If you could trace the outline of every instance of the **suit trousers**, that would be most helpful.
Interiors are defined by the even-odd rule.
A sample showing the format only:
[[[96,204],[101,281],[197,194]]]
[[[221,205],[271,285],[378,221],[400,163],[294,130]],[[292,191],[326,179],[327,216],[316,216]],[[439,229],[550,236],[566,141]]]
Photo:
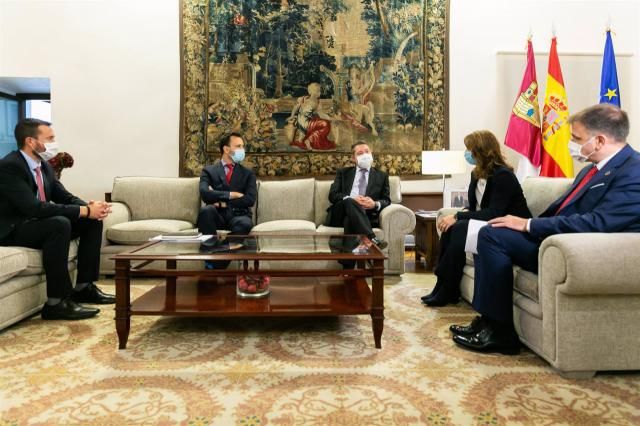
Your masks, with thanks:
[[[253,227],[251,217],[245,215],[239,216],[235,216],[230,208],[217,208],[212,205],[207,205],[200,209],[197,221],[198,230],[204,234],[216,235],[217,230],[228,230],[235,235],[248,235]]]
[[[68,268],[70,241],[79,237],[79,242],[77,262],[77,283],[84,283],[97,281],[99,277],[100,257],[103,223],[99,221],[83,218],[74,221],[62,216],[54,216],[49,218],[33,219],[22,223],[16,226],[11,234],[2,241],[0,245],[7,246],[13,245],[42,250],[43,267],[45,272],[47,284],[47,297],[52,298],[59,298],[63,299],[69,296],[73,289]]]
[[[475,273],[474,294],[472,305],[479,313],[491,320],[509,324],[513,324],[513,266],[517,265],[525,270],[536,273],[538,269],[538,253],[541,241],[525,233],[505,228],[495,228],[488,225],[480,229],[478,237],[478,254],[474,256]]]
[[[454,298],[460,294],[459,284],[463,274],[463,270],[466,260],[465,245],[469,221],[467,220],[458,220],[445,232],[441,236],[439,244],[439,253],[438,262],[434,271],[437,278],[437,282],[432,294],[438,294],[447,298]]]
[[[344,234],[360,234],[365,235],[370,238],[375,237],[372,227],[377,223],[377,217],[374,217],[358,204],[351,198],[345,198],[331,206],[331,213],[329,226],[340,227],[344,227]]]

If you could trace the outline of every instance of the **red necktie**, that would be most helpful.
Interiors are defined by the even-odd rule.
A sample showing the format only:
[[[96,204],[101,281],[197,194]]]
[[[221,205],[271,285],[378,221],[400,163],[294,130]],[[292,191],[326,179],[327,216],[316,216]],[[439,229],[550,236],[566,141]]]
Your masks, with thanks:
[[[556,212],[557,215],[574,197],[592,178],[598,171],[597,166],[593,166],[584,176],[578,185],[574,189],[565,199],[560,206]]]
[[[47,201],[46,200],[43,181],[41,171],[41,167],[39,166],[34,169],[36,177],[36,182],[38,190],[38,199],[43,202]]]
[[[227,167],[226,174],[226,180],[229,185],[231,178],[233,172],[234,164],[232,163],[228,164],[226,164],[226,169]]]

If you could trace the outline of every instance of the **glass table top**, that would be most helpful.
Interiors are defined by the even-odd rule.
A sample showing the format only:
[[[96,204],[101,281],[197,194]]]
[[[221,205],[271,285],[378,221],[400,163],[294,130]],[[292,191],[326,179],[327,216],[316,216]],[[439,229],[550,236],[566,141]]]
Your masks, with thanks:
[[[139,257],[158,256],[234,254],[238,255],[283,254],[292,255],[296,254],[309,255],[344,254],[367,255],[382,255],[381,251],[368,238],[357,235],[251,235],[247,236],[231,235],[224,236],[214,236],[202,242],[174,241],[158,241],[133,250],[123,255]]]

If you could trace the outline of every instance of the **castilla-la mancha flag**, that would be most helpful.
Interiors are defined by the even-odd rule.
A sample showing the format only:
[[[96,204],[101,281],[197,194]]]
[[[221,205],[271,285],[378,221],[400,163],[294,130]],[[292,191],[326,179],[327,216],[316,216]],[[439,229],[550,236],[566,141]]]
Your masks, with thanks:
[[[556,37],[553,36],[549,56],[548,72],[543,111],[542,134],[542,161],[540,175],[551,177],[573,177],[573,160],[568,151],[568,143],[572,137],[568,122],[569,114],[568,102],[558,56]]]
[[[541,161],[541,135],[537,80],[534,55],[531,39],[527,44],[527,62],[519,93],[512,110],[505,138],[505,145],[511,148],[520,154],[520,158],[516,175],[520,181],[529,176],[537,176]]]

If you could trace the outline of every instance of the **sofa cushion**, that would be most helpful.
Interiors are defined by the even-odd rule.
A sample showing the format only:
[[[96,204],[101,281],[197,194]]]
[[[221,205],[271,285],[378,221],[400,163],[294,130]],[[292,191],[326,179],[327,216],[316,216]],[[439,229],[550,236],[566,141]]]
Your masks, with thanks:
[[[15,247],[27,255],[27,267],[18,273],[19,276],[26,276],[40,274],[44,273],[42,258],[42,252],[41,250],[24,247]],[[77,258],[78,248],[78,239],[71,241],[69,250],[68,261],[71,262]]]
[[[515,275],[514,284],[514,289],[525,296],[534,301],[537,302],[539,301],[538,285],[538,275],[520,268],[517,268]]]
[[[0,283],[4,282],[17,274],[28,267],[28,258],[26,253],[19,248],[5,247],[0,247]]]
[[[131,220],[164,219],[172,219],[195,223],[200,209],[199,178],[173,178],[151,177],[115,177],[111,197],[112,201],[126,203],[131,213]]]
[[[344,229],[340,227],[332,227],[324,225],[320,225],[317,229],[316,232],[320,234],[344,234]],[[383,239],[384,233],[381,228],[373,228],[374,233],[375,233],[377,238],[382,239]]]
[[[257,216],[257,224],[273,221],[277,221],[282,219],[293,220],[314,221],[314,188],[315,178],[281,181],[261,181],[258,191]]]
[[[253,227],[251,233],[255,233],[280,235],[315,234],[316,230],[315,224],[312,222],[304,220],[273,220],[275,221],[263,222]]]
[[[314,202],[315,210],[315,220],[316,226],[324,224],[327,214],[327,210],[331,204],[330,203],[328,198],[331,185],[332,185],[333,181],[329,180],[316,180],[315,183]]]
[[[149,220],[140,220],[120,223],[113,226],[106,231],[106,238],[110,241],[117,244],[134,245],[139,245],[148,242],[150,238],[161,234],[182,232],[187,233],[194,231],[194,225],[188,221],[165,219],[151,219]]]
[[[317,233],[322,234],[344,234],[344,229],[341,227],[333,227],[324,225],[320,225],[317,229]]]
[[[465,264],[469,266],[474,266],[474,257],[473,253],[467,252],[465,252]]]
[[[531,177],[524,180],[522,184],[523,192],[525,196],[529,209],[534,217],[539,216],[551,203],[557,199],[569,189],[573,180],[568,178]]]
[[[390,199],[392,203],[402,203],[401,186],[401,180],[399,176],[389,176],[390,195]]]

